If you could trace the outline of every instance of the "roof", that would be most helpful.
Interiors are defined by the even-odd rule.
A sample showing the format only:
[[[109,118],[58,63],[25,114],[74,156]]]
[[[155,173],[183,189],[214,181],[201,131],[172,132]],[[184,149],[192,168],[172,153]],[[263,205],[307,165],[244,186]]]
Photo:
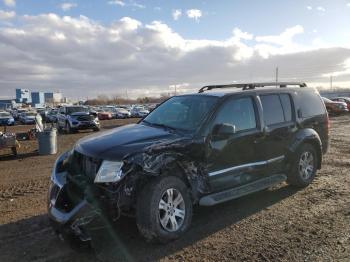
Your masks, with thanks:
[[[276,92],[289,90],[288,91],[311,90],[314,88],[309,88],[305,83],[297,82],[268,82],[266,83],[245,83],[235,84],[219,85],[215,85],[205,86],[200,89],[198,93],[190,94],[191,95],[201,95],[221,97],[226,95],[238,93],[255,92],[269,92],[274,91]]]

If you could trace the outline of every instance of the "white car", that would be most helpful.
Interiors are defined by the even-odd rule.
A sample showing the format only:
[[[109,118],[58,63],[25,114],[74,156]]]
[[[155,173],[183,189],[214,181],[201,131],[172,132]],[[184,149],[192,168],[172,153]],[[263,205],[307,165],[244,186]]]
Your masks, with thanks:
[[[37,112],[33,111],[27,111],[29,112],[24,112],[19,115],[19,121],[23,124],[35,124],[35,119],[37,115]]]
[[[116,118],[127,118],[131,117],[131,113],[127,110],[123,108],[116,108]]]
[[[138,117],[142,118],[148,115],[149,113],[150,112],[142,107],[136,106],[137,107],[133,107],[130,112],[132,117]]]

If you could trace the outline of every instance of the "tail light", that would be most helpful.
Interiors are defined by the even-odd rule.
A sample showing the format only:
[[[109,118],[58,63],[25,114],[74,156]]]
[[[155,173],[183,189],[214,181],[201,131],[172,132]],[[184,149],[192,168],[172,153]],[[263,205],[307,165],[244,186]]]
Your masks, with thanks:
[[[330,121],[328,116],[327,114],[326,121],[326,130],[327,134],[329,134],[330,126]]]

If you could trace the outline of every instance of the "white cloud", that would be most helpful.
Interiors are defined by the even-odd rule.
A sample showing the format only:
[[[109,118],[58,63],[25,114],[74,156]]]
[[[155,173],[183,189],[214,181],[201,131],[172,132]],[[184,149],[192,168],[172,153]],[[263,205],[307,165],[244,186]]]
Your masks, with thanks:
[[[178,20],[181,16],[182,14],[182,10],[181,9],[177,9],[172,11],[172,16],[174,20]]]
[[[0,11],[0,20],[8,20],[14,18],[16,15],[17,14],[13,11],[8,12],[1,10]]]
[[[296,26],[289,28],[288,28],[283,32],[279,35],[264,36],[260,36],[256,37],[256,41],[259,42],[263,42],[280,45],[280,46],[287,45],[291,44],[293,39],[296,35],[304,33],[304,28],[300,25],[296,25]]]
[[[197,9],[190,9],[186,11],[187,16],[192,19],[196,19],[194,20],[199,21],[200,17],[202,17],[202,13],[201,10]]]
[[[61,9],[64,11],[68,11],[72,9],[73,8],[77,7],[78,5],[76,3],[72,3],[66,2],[67,3],[62,3],[61,5]]]
[[[320,6],[319,7],[318,5],[317,10],[321,12],[325,12],[326,10],[324,7]]]
[[[128,6],[137,8],[142,9],[146,8],[146,6],[137,2],[136,2],[132,0],[131,0],[128,2],[127,2],[120,0],[112,0],[107,3],[111,5],[116,5],[124,7],[124,6]]]
[[[134,7],[142,9],[146,8],[146,6],[142,4],[135,2],[131,1],[129,5],[133,7]]]
[[[4,4],[9,7],[15,7],[16,5],[16,1],[14,0],[3,0]]]
[[[18,86],[35,90],[60,90],[66,95],[78,98],[87,96],[91,97],[101,94],[125,94],[126,88],[130,97],[146,94],[153,95],[169,91],[169,86],[176,84],[181,86],[181,91],[195,91],[202,85],[208,84],[250,81],[271,81],[277,64],[280,69],[281,80],[296,80],[319,83],[326,80],[324,74],[337,73],[337,81],[350,82],[349,67],[350,47],[327,47],[325,43],[315,40],[314,46],[304,46],[298,43],[296,36],[304,32],[303,26],[298,25],[287,29],[280,34],[265,36],[255,36],[238,28],[233,29],[232,35],[225,40],[219,41],[207,39],[186,39],[162,22],[156,21],[149,24],[144,24],[127,16],[107,26],[83,16],[76,18],[51,14],[44,14],[35,16],[23,16],[20,23],[10,27],[0,27],[0,83],[2,95],[14,95],[14,89]]]
[[[308,6],[306,7],[308,10],[312,10],[314,8],[312,6]]]
[[[347,2],[347,7],[350,7],[350,1],[348,4]]]
[[[126,5],[125,2],[124,2],[120,0],[112,0],[114,1],[109,1],[108,4],[113,5],[125,6]]]

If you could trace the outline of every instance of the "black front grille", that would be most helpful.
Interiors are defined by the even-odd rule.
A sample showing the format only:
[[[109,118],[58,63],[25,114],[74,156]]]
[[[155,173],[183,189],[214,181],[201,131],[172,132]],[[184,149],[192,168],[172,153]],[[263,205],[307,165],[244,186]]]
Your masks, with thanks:
[[[72,158],[70,159],[69,168],[69,172],[71,176],[81,175],[93,181],[102,162],[102,160],[93,158],[88,156],[86,156],[76,151],[73,154]]]
[[[77,119],[79,121],[91,121],[95,118],[93,116],[89,115],[83,115],[81,116],[77,116],[76,120]]]

